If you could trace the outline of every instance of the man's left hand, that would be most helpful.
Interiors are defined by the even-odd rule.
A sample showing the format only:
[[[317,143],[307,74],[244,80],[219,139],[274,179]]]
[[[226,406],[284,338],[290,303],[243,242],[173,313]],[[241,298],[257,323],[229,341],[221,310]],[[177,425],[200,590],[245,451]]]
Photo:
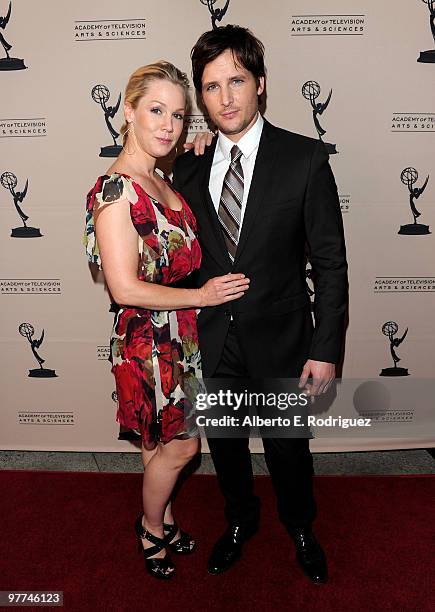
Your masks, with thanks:
[[[335,364],[327,362],[313,360],[309,359],[305,364],[299,382],[299,388],[304,388],[311,397],[312,404],[314,401],[314,396],[326,393],[332,382],[335,378]],[[312,383],[307,383],[308,379],[311,375]]]

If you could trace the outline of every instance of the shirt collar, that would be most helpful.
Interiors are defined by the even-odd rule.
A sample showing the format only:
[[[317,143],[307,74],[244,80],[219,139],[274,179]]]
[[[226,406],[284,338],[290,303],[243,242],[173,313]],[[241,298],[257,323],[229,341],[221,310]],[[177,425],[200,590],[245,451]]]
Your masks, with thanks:
[[[248,158],[258,147],[264,122],[263,118],[258,111],[258,116],[256,121],[240,140],[236,143],[231,140],[221,132],[219,130],[218,145],[223,156],[229,161],[231,161],[231,148],[236,144],[239,148],[242,152],[243,157]]]

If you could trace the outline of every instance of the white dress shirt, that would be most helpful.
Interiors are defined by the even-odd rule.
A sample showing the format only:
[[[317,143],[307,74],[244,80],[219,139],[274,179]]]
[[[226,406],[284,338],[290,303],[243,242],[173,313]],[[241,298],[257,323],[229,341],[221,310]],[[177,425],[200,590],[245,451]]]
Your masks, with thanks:
[[[241,139],[236,143],[231,140],[219,131],[218,140],[216,146],[210,174],[209,187],[209,191],[217,214],[221,196],[224,178],[231,162],[231,149],[236,144],[243,154],[240,159],[244,177],[244,185],[240,227],[242,226],[247,201],[260,139],[263,127],[264,121],[260,113],[258,113],[257,120]]]

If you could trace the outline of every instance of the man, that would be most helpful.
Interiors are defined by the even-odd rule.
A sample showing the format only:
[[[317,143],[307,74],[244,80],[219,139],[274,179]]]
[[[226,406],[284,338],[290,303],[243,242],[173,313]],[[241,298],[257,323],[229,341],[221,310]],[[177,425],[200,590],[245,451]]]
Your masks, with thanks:
[[[321,142],[274,127],[259,114],[258,101],[265,87],[264,47],[248,29],[229,25],[203,34],[192,50],[193,81],[212,120],[219,130],[217,137],[202,157],[191,151],[177,158],[174,169],[174,185],[185,197],[196,215],[203,256],[198,282],[202,284],[213,276],[230,272],[243,272],[250,280],[250,287],[243,297],[226,305],[202,309],[198,322],[204,377],[231,378],[299,378],[313,396],[324,392],[335,377],[335,365],[340,359],[347,298],[347,269],[342,221],[336,186],[324,146]],[[325,582],[327,578],[326,557],[311,528],[317,513],[312,490],[313,463],[307,438],[263,438],[265,458],[276,494],[280,519],[295,542],[298,562],[313,582]],[[259,519],[259,499],[253,494],[253,474],[248,439],[222,439],[209,437],[208,442],[225,504],[228,528],[216,543],[208,563],[208,571],[215,575],[228,569],[241,556],[243,544],[257,530]],[[305,260],[306,244],[316,280],[315,327],[314,331],[305,281]]]

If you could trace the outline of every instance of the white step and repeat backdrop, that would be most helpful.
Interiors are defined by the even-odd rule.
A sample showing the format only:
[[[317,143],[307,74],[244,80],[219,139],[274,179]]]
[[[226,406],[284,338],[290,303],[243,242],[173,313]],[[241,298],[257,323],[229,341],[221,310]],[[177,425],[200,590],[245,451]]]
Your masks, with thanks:
[[[213,24],[235,23],[249,27],[265,43],[268,72],[266,116],[273,124],[317,138],[316,122],[330,148],[332,165],[339,190],[350,264],[350,308],[343,378],[381,383],[380,373],[395,365],[390,352],[391,342],[407,377],[395,377],[396,391],[413,379],[430,381],[434,373],[435,305],[435,155],[435,47],[430,24],[435,8],[431,0],[325,0],[320,3],[274,0],[265,2],[246,0],[133,0],[96,2],[56,0],[0,0],[0,201],[1,239],[0,297],[2,312],[0,325],[2,398],[0,449],[24,449],[138,451],[128,440],[118,440],[119,425],[115,422],[116,396],[107,356],[112,317],[102,275],[90,273],[82,243],[85,194],[113,160],[101,156],[115,144],[108,126],[117,131],[122,123],[122,106],[115,108],[130,73],[139,66],[164,57],[190,74],[189,52],[195,40]],[[419,420],[418,396],[406,415],[392,403],[384,410],[383,419],[408,421],[403,437],[319,439],[312,440],[313,451],[434,446],[435,431]],[[205,128],[205,119],[195,107],[186,124],[190,136]]]

